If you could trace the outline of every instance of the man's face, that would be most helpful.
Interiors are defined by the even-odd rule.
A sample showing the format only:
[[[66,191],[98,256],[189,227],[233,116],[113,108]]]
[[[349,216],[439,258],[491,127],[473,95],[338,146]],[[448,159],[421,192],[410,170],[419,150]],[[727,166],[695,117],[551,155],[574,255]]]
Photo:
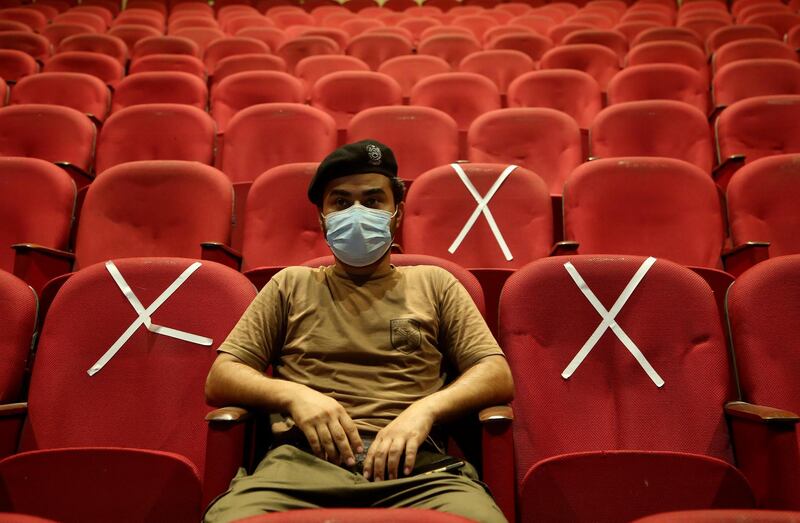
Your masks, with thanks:
[[[397,207],[395,204],[390,182],[386,176],[379,174],[356,174],[335,179],[328,183],[324,191],[322,210],[323,217],[331,212],[340,211],[348,208],[356,202],[365,207],[387,211],[393,213],[397,211],[392,228],[393,234],[399,224],[402,215],[403,205],[402,201]]]

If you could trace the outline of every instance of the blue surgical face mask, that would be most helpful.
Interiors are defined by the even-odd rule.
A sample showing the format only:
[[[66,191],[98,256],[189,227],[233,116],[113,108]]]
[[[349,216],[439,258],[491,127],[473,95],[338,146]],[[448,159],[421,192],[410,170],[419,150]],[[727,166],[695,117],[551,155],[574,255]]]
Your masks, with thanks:
[[[362,267],[375,263],[390,249],[393,237],[390,228],[391,219],[396,215],[387,211],[365,207],[357,203],[344,210],[332,212],[324,216],[326,231],[326,240],[336,258],[349,266]]]

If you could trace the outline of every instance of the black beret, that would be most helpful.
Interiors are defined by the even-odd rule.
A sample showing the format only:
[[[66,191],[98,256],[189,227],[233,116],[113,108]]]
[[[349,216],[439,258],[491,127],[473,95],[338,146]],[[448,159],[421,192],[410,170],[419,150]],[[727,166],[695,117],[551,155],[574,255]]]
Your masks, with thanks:
[[[311,202],[317,205],[321,205],[324,189],[327,183],[334,179],[350,175],[371,173],[380,174],[390,178],[397,178],[397,164],[393,153],[389,147],[375,140],[363,140],[340,147],[327,156],[320,164],[308,188],[308,197]]]

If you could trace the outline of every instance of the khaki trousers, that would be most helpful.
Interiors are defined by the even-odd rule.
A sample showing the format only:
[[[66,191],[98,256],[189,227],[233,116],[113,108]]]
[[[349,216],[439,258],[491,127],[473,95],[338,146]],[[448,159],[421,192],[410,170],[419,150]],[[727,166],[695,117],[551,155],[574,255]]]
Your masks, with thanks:
[[[205,523],[227,522],[264,513],[316,508],[412,508],[437,510],[452,513],[483,523],[503,523],[507,521],[478,478],[474,468],[468,464],[456,473],[443,472],[376,482],[366,480],[362,475],[351,472],[289,445],[283,445],[269,452],[252,475],[246,475],[243,468],[233,480],[228,491],[211,503],[205,514]],[[421,466],[444,458],[442,454],[420,450],[416,465]]]

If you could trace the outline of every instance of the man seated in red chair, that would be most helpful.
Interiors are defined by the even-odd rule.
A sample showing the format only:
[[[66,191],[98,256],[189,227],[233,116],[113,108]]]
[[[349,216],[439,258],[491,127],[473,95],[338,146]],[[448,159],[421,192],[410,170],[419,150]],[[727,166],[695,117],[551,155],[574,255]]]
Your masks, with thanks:
[[[394,267],[390,261],[390,247],[403,215],[403,187],[392,150],[375,141],[362,141],[338,148],[321,163],[308,189],[308,197],[319,209],[321,226],[336,260],[333,266],[316,268],[290,267],[275,275],[255,299],[219,350],[206,384],[207,401],[216,406],[239,405],[270,413],[275,443],[253,474],[236,476],[228,492],[210,505],[204,518],[208,522],[230,521],[257,514],[309,508],[377,507],[434,509],[485,522],[506,521],[471,465],[446,457],[436,427],[489,406],[509,402],[514,394],[511,373],[502,352],[465,288],[448,271],[432,266]],[[445,386],[443,368],[448,363],[459,372],[457,378]],[[272,364],[274,378],[263,373]]]

